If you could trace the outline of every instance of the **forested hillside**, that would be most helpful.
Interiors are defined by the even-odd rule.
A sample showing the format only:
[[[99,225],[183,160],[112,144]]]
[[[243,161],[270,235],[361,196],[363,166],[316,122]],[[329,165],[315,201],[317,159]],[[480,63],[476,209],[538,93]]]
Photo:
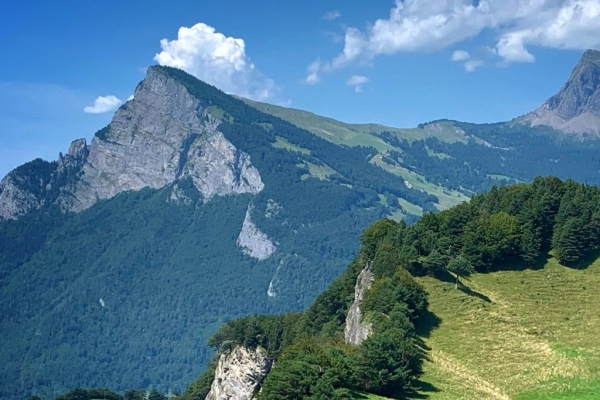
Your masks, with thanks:
[[[543,265],[550,252],[563,264],[575,268],[585,268],[599,247],[600,188],[549,177],[536,179],[531,185],[522,184],[493,189],[487,193],[475,196],[471,203],[463,204],[438,214],[428,214],[413,226],[386,220],[379,221],[362,233],[360,254],[343,274],[302,314],[248,317],[226,323],[209,342],[221,352],[227,351],[236,345],[265,348],[277,361],[264,382],[258,399],[350,399],[356,391],[376,393],[394,398],[411,397],[428,386],[418,380],[422,374],[422,365],[431,350],[420,339],[444,322],[428,309],[429,300],[425,290],[413,276],[432,276],[443,281],[450,277],[456,288],[485,297],[469,289],[461,280],[474,273],[489,273],[493,271],[535,269]],[[343,329],[347,313],[354,294],[354,285],[359,272],[368,265],[376,279],[366,294],[362,306],[365,320],[373,324],[373,333],[359,347],[344,344]],[[212,377],[210,369],[188,388],[182,399],[189,400],[203,399],[209,389]]]

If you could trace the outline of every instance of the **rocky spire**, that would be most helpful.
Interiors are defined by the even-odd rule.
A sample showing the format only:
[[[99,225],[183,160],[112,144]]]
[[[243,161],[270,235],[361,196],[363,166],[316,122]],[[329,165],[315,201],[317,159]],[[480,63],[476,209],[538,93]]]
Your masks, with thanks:
[[[600,136],[600,51],[594,50],[587,50],[573,70],[570,77],[557,94],[549,98],[541,107],[521,118],[521,122],[529,123],[533,126],[540,125],[546,125],[567,133],[582,134],[586,133]]]

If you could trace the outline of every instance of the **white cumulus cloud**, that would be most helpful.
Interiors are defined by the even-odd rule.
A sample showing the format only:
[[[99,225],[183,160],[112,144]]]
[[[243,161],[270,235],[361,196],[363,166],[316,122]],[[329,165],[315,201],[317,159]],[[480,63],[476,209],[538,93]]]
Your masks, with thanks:
[[[504,63],[521,62],[532,62],[536,59],[530,50],[537,46],[559,49],[582,49],[600,47],[600,0],[435,0],[396,0],[387,18],[381,18],[371,23],[364,29],[349,27],[345,29],[344,47],[341,53],[329,63],[323,63],[335,69],[356,61],[369,61],[380,55],[390,55],[402,52],[429,52],[436,51],[478,36],[484,30],[491,32],[491,37],[496,37],[488,45]],[[466,61],[467,51],[461,50],[452,55],[454,61]],[[467,70],[481,65],[481,61],[464,64]]]
[[[177,39],[169,40],[164,38],[160,42],[162,50],[153,59],[161,65],[175,67],[183,70],[206,82],[215,86],[228,93],[234,94],[261,101],[272,100],[278,94],[279,90],[274,81],[261,74],[246,54],[246,46],[244,40],[240,38],[228,37],[218,32],[212,27],[203,23],[199,23],[191,27],[181,27],[178,32]]]
[[[356,93],[358,93],[362,92],[362,86],[369,81],[369,78],[365,76],[359,75],[352,75],[347,81],[347,85],[353,87]]]
[[[96,98],[93,105],[84,107],[84,113],[97,114],[101,114],[116,110],[122,102],[120,99],[113,95],[109,95],[107,96],[100,96]]]

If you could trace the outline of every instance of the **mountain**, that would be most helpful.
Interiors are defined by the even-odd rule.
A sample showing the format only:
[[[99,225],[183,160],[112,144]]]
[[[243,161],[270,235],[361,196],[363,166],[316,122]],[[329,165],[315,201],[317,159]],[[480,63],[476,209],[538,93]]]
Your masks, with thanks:
[[[3,218],[12,218],[49,203],[55,204],[65,211],[80,211],[88,208],[99,200],[111,198],[122,192],[147,188],[157,189],[189,177],[204,199],[234,193],[257,193],[264,187],[257,170],[252,166],[246,153],[238,152],[217,129],[219,121],[200,106],[200,101],[189,94],[184,86],[169,78],[156,68],[151,68],[145,80],[135,91],[138,100],[132,100],[118,110],[109,126],[97,133],[90,146],[80,140],[73,143],[66,157],[61,156],[50,175],[47,170],[38,177],[40,182],[29,190],[18,183],[26,178],[18,173],[10,174],[3,182],[0,196],[4,205],[0,210]]]
[[[90,145],[79,139],[56,161],[35,160],[11,171],[0,183],[0,290],[3,336],[11,339],[0,344],[0,398],[15,399],[34,393],[49,397],[76,386],[109,386],[118,390],[154,385],[164,390],[184,387],[203,370],[212,353],[204,342],[225,320],[249,314],[301,310],[339,274],[356,253],[356,243],[362,229],[385,215],[407,216],[397,199],[405,199],[426,209],[435,209],[438,198],[413,188],[368,161],[377,151],[363,147],[349,148],[335,145],[276,117],[262,112],[176,69],[152,66],[135,91],[134,99],[121,106],[108,126],[96,133]]]
[[[33,393],[48,397],[78,386],[107,386],[119,391],[131,387],[183,388],[205,369],[213,353],[205,341],[227,320],[257,313],[269,314],[304,310],[356,257],[361,231],[383,216],[414,223],[421,215],[448,209],[497,184],[532,181],[537,175],[551,175],[599,185],[600,141],[571,140],[552,128],[511,122],[479,125],[447,120],[433,121],[412,129],[397,129],[374,124],[352,125],[306,112],[231,97],[177,69],[153,66],[136,89],[133,99],[120,107],[110,124],[96,133],[90,144],[80,138],[56,161],[35,160],[14,169],[0,183],[0,333],[12,340],[0,342],[0,398],[17,399]]]
[[[600,135],[600,51],[594,50],[587,50],[572,72],[568,80],[558,93],[547,100],[542,106],[520,119],[520,121],[529,123],[533,126],[542,125],[549,126],[565,133],[574,134],[590,134],[594,136]]]

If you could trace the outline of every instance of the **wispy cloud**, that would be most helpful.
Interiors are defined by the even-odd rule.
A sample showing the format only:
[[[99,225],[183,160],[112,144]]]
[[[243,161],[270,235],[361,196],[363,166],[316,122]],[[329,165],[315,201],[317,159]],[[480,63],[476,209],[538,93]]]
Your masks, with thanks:
[[[95,114],[100,114],[110,112],[116,110],[122,102],[120,99],[113,95],[106,96],[100,96],[96,98],[93,105],[84,107],[84,113]]]
[[[322,18],[325,20],[329,20],[330,21],[335,20],[341,17],[341,13],[337,10],[332,10],[325,13]]]
[[[363,85],[369,82],[369,78],[365,76],[361,75],[352,75],[347,81],[347,85],[353,87],[356,93],[361,93]]]
[[[465,71],[469,72],[473,72],[478,68],[484,65],[484,61],[479,59],[473,59],[467,61],[463,64]]]
[[[240,38],[228,37],[206,24],[199,23],[191,27],[181,27],[178,32],[177,38],[172,40],[164,39],[160,41],[162,51],[154,56],[154,60],[163,65],[179,68],[206,82],[218,87],[223,91],[261,101],[274,100],[277,96],[280,90],[273,80],[262,75],[246,54],[245,41]]]
[[[453,52],[452,57],[451,56],[452,61],[465,61],[470,59],[471,57],[469,53],[469,52],[462,50],[457,50]]]
[[[600,47],[600,0],[441,0],[437,1],[419,0],[396,0],[387,18],[381,18],[371,23],[364,29],[349,27],[345,29],[344,47],[341,53],[331,61],[322,63],[321,69],[336,69],[357,61],[370,61],[381,55],[391,55],[401,52],[433,52],[478,36],[484,29],[494,33],[497,39],[489,46],[504,64],[519,62],[532,62],[536,59],[529,49],[536,46],[559,49],[583,49]],[[472,62],[464,64],[467,70],[472,70],[481,65],[482,61],[469,58]],[[467,51],[455,55],[464,61]]]
[[[452,53],[451,60],[455,62],[463,62],[463,66],[466,72],[474,72],[478,68],[484,65],[484,61],[478,58],[473,58],[469,52],[462,50],[457,50]]]
[[[320,60],[316,60],[308,66],[307,71],[307,75],[305,79],[305,83],[309,85],[315,85],[319,83],[320,82],[320,78],[319,73],[321,64]]]

